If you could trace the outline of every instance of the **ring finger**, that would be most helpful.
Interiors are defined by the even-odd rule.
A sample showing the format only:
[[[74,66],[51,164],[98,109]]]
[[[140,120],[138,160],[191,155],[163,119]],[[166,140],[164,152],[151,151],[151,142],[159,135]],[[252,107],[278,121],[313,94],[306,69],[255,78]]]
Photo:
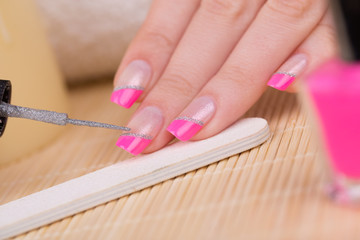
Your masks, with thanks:
[[[181,140],[187,140],[193,136],[203,127],[205,128],[194,138],[199,139],[214,135],[231,124],[246,112],[255,101],[259,98],[266,86],[266,81],[269,77],[309,35],[318,24],[323,16],[327,6],[326,1],[322,0],[315,1],[309,0],[293,0],[289,1],[277,0],[269,0],[260,11],[257,17],[218,73],[203,89],[189,105],[168,127],[169,131]],[[206,107],[210,104],[215,107],[211,108]]]

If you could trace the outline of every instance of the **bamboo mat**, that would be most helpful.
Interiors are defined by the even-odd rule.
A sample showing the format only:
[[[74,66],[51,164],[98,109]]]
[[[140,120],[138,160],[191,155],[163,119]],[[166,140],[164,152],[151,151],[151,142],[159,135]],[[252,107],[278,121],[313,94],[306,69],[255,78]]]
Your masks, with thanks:
[[[263,117],[268,120],[272,133],[271,139],[261,146],[198,170],[186,174],[127,196],[22,235],[16,239],[360,239],[360,210],[337,206],[328,201],[322,192],[325,176],[318,152],[315,146],[308,120],[295,96],[269,89],[255,106],[248,112],[247,116]],[[114,145],[120,133],[110,130],[68,127],[65,132],[46,147],[22,159],[0,167],[0,204],[13,200],[125,159],[131,156]],[[123,110],[108,101],[112,89],[110,83],[73,89],[70,94],[73,110],[72,117],[101,121],[117,124],[124,124],[133,110]]]

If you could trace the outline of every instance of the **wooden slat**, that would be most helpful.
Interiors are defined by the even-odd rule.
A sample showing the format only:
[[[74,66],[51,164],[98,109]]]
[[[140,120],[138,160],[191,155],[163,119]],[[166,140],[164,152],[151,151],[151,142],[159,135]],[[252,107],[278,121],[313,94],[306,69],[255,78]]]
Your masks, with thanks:
[[[325,197],[322,191],[325,181],[324,171],[309,123],[308,117],[301,109],[295,95],[284,93],[269,89],[255,106],[246,115],[250,117],[263,117],[268,120],[272,133],[271,140],[261,146],[211,165],[119,199],[22,235],[17,239],[193,239],[360,239],[360,232],[358,225],[360,218],[359,209],[350,209],[334,205]],[[18,161],[0,167],[0,204],[7,202],[112,164],[130,156],[113,145],[118,136],[116,132],[108,130],[69,127],[64,134],[46,147]],[[105,84],[73,89],[71,93],[73,108],[72,117],[103,121],[116,124],[125,124],[133,110],[123,110],[108,102],[112,84]]]

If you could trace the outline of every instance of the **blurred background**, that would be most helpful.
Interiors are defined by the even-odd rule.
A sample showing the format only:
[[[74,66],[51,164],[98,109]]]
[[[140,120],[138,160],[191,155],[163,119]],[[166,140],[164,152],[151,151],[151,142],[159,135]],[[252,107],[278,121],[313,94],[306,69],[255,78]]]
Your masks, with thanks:
[[[0,79],[11,80],[13,89],[11,104],[74,114],[67,85],[73,85],[97,80],[101,81],[106,80],[109,88],[104,99],[108,100],[111,92],[111,81],[131,40],[135,35],[145,17],[150,6],[151,0],[105,0],[99,1],[77,0],[58,0],[54,1],[40,0],[25,0],[21,1],[5,0],[0,2]],[[0,140],[0,150],[2,154],[0,158],[0,164],[19,158],[50,142],[57,137],[65,128],[31,121],[24,121],[20,119],[11,119],[7,124],[5,133]],[[102,119],[97,115],[95,120],[105,121],[109,118]]]
[[[151,0],[133,0],[129,1],[113,0],[92,1],[84,0],[58,0],[54,1],[42,0],[36,0],[38,5],[39,11],[46,29],[50,42],[54,49],[57,60],[64,75],[66,80],[72,83],[110,77],[114,74],[129,43],[136,33],[145,17],[150,6]]]

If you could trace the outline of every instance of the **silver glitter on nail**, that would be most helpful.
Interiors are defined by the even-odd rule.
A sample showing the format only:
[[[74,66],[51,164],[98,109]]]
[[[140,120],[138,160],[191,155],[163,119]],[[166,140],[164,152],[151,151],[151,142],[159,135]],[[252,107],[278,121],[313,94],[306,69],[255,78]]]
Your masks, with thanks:
[[[291,73],[287,72],[277,72],[272,75],[278,74],[280,74],[287,75],[292,77],[296,77],[296,74]]]
[[[130,136],[137,137],[145,139],[152,140],[153,137],[148,135],[136,133],[127,132],[129,133],[124,133],[120,135],[123,136]]]
[[[132,89],[139,90],[143,91],[144,89],[144,87],[132,85],[125,85],[123,86],[115,87],[114,90],[115,91],[123,89]]]
[[[70,119],[66,113],[60,113],[52,111],[35,109],[24,107],[13,105],[7,103],[1,102],[0,107],[0,116],[5,117],[11,117],[28,119],[52,124],[61,125],[71,124],[76,125],[92,127],[96,127],[112,129],[128,131],[131,130],[130,128],[119,126],[91,121],[87,121],[74,119]]]
[[[179,117],[174,120],[183,120],[195,123],[201,126],[205,125],[204,124],[202,121],[198,120],[188,117],[184,116],[185,117]]]

